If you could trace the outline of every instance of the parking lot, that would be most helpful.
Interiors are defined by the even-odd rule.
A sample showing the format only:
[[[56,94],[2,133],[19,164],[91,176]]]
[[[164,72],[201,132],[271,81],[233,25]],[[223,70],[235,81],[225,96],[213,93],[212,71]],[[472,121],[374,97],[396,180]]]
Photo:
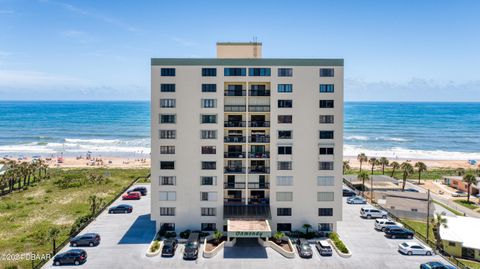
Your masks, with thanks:
[[[397,245],[406,239],[398,239],[394,240],[385,238],[383,233],[373,229],[374,220],[361,219],[359,215],[360,208],[365,205],[349,205],[344,202],[343,221],[338,224],[338,230],[340,235],[353,254],[350,258],[341,258],[334,252],[333,257],[324,257],[320,256],[313,245],[314,254],[312,259],[303,259],[297,256],[293,259],[287,259],[272,249],[248,244],[225,249],[210,259],[203,258],[201,252],[197,261],[186,261],[182,260],[183,245],[179,246],[174,257],[170,258],[163,258],[159,256],[149,258],[144,255],[154,234],[154,223],[150,221],[150,194],[140,200],[125,202],[134,206],[133,214],[120,214],[110,215],[105,211],[90,225],[81,233],[94,232],[101,234],[102,239],[101,244],[95,248],[84,247],[88,254],[87,262],[80,266],[62,266],[66,268],[147,268],[275,268],[362,268],[368,269],[385,268],[396,268],[401,269],[418,268],[421,263],[433,260],[443,260],[438,256],[405,256],[397,252]],[[44,268],[55,268],[50,260]],[[124,203],[124,201],[118,200],[113,205]],[[69,250],[68,246],[61,251]]]

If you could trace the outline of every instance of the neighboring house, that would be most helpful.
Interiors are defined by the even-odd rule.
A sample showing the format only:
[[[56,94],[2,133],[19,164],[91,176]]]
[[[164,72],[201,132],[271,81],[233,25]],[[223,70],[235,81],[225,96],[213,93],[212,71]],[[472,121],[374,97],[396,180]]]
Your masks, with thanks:
[[[442,181],[447,185],[451,187],[462,191],[467,192],[467,184],[463,181],[463,177],[461,176],[442,176]],[[480,190],[480,177],[476,177],[478,182],[476,185],[471,184],[471,194],[474,195],[479,194]]]
[[[480,234],[478,230],[480,226],[480,219],[476,218],[456,216],[458,217],[443,216],[447,220],[446,227],[440,227],[440,234],[444,249],[448,253],[456,257],[479,261],[480,261]]]
[[[408,192],[396,191],[386,191],[384,192],[375,192],[375,198],[378,204],[394,215],[401,218],[405,218],[425,221],[429,212],[429,218],[433,217],[434,211],[434,207],[433,203],[430,203],[430,209],[428,212],[428,197],[427,193]]]
[[[7,169],[6,165],[2,164],[0,164],[0,176],[4,175],[6,173]]]

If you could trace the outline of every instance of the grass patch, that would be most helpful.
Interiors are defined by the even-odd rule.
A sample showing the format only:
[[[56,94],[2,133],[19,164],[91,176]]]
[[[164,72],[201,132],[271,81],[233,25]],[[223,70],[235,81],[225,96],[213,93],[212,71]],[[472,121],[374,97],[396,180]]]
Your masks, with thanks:
[[[457,175],[456,169],[442,168],[432,168],[427,171],[421,173],[421,180],[425,180],[440,179],[444,176],[453,176]],[[393,177],[398,179],[402,179],[402,173],[401,169],[396,169],[395,173],[394,173]],[[351,174],[358,175],[360,169],[351,169],[345,173],[350,176]],[[364,164],[362,170],[368,171],[369,175],[371,173],[370,166]],[[391,176],[392,168],[385,168],[385,175]],[[414,173],[414,174],[408,177],[413,180],[418,179],[418,173]],[[382,175],[381,169],[379,170],[374,170],[374,175]],[[378,167],[375,169],[379,169]]]
[[[103,198],[106,203],[110,202],[114,197],[137,177],[149,174],[148,169],[120,169],[86,168],[84,169],[50,169],[51,178],[37,183],[35,187],[31,187],[23,191],[17,191],[0,198],[0,253],[25,253],[29,252],[41,254],[51,253],[52,244],[47,232],[54,227],[60,230],[57,240],[57,244],[69,238],[69,232],[76,219],[90,213],[88,198],[91,194]],[[14,263],[0,260],[0,268],[16,265],[20,268],[31,268],[31,262],[25,260]],[[97,175],[104,175],[109,179],[99,183],[88,179],[92,174]]]
[[[477,262],[469,260],[462,259],[458,259],[460,262],[472,269],[480,269],[480,262]]]
[[[471,202],[467,202],[466,200],[461,199],[458,199],[454,200],[454,202],[462,206],[466,207],[470,209],[475,210],[479,208],[475,203],[470,201]]]
[[[331,233],[329,236],[329,237],[332,241],[336,247],[339,251],[345,254],[348,254],[349,252],[347,248],[343,242],[339,237],[337,233]]]
[[[439,205],[443,207],[452,213],[458,216],[464,216],[464,214],[446,205],[435,200],[431,200],[434,201],[432,202]]]
[[[414,233],[417,233],[421,235],[426,238],[427,234],[427,224],[426,222],[411,220],[406,219],[402,219],[402,222],[407,225],[410,226],[405,228],[410,228],[416,232]],[[430,222],[429,236],[429,240],[434,241],[435,241],[435,237],[433,231],[433,226]]]

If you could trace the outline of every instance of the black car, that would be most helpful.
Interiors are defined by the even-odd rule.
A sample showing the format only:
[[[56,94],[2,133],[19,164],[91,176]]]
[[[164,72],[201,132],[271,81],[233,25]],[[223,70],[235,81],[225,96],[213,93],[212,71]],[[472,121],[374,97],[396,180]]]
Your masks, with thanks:
[[[296,246],[299,256],[303,258],[312,258],[313,253],[308,241],[300,239],[297,239],[296,244]]]
[[[87,234],[80,235],[75,237],[70,240],[70,246],[74,247],[81,246],[89,246],[91,247],[99,245],[101,239],[99,234],[95,233],[85,233]]]
[[[133,211],[133,207],[131,205],[123,204],[119,204],[121,205],[114,206],[109,208],[109,214],[116,213],[131,213]]]
[[[420,192],[416,189],[410,188],[408,188],[403,191],[408,192],[418,192],[416,193]]]
[[[392,228],[385,231],[385,236],[386,236],[393,239],[398,238],[406,238],[410,239],[413,238],[414,234],[414,232],[410,230],[403,228]]]
[[[178,241],[175,239],[167,239],[163,241],[162,256],[162,257],[166,256],[173,257],[175,253],[176,247],[177,249]]]
[[[343,197],[351,197],[356,196],[356,193],[354,191],[347,189],[343,189]]]
[[[147,192],[147,188],[145,187],[138,186],[140,187],[136,187],[133,189],[128,191],[127,193],[135,191],[138,192],[140,192],[142,196],[146,196],[148,191]]]
[[[71,249],[66,252],[56,255],[53,260],[53,264],[57,266],[63,265],[67,265],[71,264],[76,265],[84,264],[85,263],[87,259],[87,252],[81,249]]]
[[[184,259],[189,260],[195,260],[199,257],[198,256],[200,241],[199,242],[200,234],[198,233],[191,233],[185,246],[183,257]]]
[[[440,262],[432,261],[434,262],[428,262],[420,265],[420,269],[453,269],[457,268],[455,266],[447,265],[444,264]]]

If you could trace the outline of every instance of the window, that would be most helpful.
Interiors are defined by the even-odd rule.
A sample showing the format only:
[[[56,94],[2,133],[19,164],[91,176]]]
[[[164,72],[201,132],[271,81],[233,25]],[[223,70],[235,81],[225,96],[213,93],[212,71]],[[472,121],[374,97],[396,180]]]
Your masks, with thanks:
[[[279,161],[277,164],[277,169],[280,170],[292,170],[292,162],[290,161]]]
[[[322,139],[334,139],[334,131],[320,131],[319,134],[319,138]]]
[[[216,92],[216,86],[218,85],[214,84],[202,84],[202,92]]]
[[[277,231],[288,231],[288,232],[292,230],[291,227],[291,223],[277,223]]]
[[[276,182],[277,186],[293,186],[293,176],[277,176],[276,179],[277,180]]]
[[[201,107],[204,108],[216,108],[217,104],[217,100],[215,99],[201,99]]]
[[[280,93],[291,93],[292,91],[292,84],[278,84],[277,87],[277,91]]]
[[[201,130],[201,139],[216,139],[217,137],[217,131],[215,130]]]
[[[319,155],[333,155],[334,153],[334,148],[332,147],[320,147],[319,150]]]
[[[167,170],[171,170],[175,169],[175,162],[173,161],[161,161],[160,164],[160,169]]]
[[[291,192],[276,192],[276,201],[293,201],[293,193]]]
[[[162,223],[160,229],[160,230],[167,231],[175,231],[175,223]]]
[[[163,84],[163,82],[160,86],[161,92],[175,92],[175,84]]]
[[[319,103],[319,107],[322,108],[334,108],[334,100],[320,100]]]
[[[175,146],[160,146],[160,154],[175,154]]]
[[[201,117],[201,123],[204,124],[212,124],[217,123],[217,115],[210,115],[202,114]]]
[[[414,212],[418,212],[418,209],[414,208],[412,208],[411,211]]]
[[[216,223],[201,223],[201,231],[215,231],[216,229]]]
[[[333,224],[331,223],[319,223],[318,226],[318,230],[321,232],[329,232],[333,231]]]
[[[175,201],[176,199],[176,192],[174,191],[160,191],[159,193],[159,197],[160,201]]]
[[[317,176],[317,186],[334,186],[334,177],[332,176]]]
[[[334,170],[334,162],[319,162],[319,170]]]
[[[159,181],[159,185],[176,185],[176,177],[174,176],[161,176]]]
[[[202,187],[203,186],[212,186],[216,185],[216,176],[202,176],[200,179]]]
[[[318,211],[318,216],[333,216],[333,208],[319,208]]]
[[[270,76],[271,74],[271,68],[249,68],[249,76]]]
[[[320,77],[334,77],[334,69],[332,68],[320,68]]]
[[[217,69],[215,68],[202,68],[202,76],[215,77],[217,74]]]
[[[224,68],[224,76],[246,76],[246,68]]]
[[[173,207],[161,207],[160,210],[160,216],[175,216],[175,208]]]
[[[200,193],[201,201],[217,201],[217,192],[202,192]]]
[[[278,68],[278,77],[291,77],[293,74],[293,69],[291,68]]]
[[[319,123],[322,124],[333,124],[334,122],[334,115],[320,115],[319,118]]]
[[[175,139],[176,137],[176,130],[161,130],[159,131],[160,135],[160,139]]]
[[[214,161],[202,161],[201,164],[202,170],[215,170],[216,168],[216,162]]]
[[[291,216],[292,214],[292,209],[290,208],[277,208],[277,216]]]
[[[201,216],[216,216],[216,208],[201,208]]]
[[[334,85],[332,84],[320,84],[320,92],[323,93],[333,93],[334,91]]]
[[[292,123],[292,115],[278,115],[278,122],[279,124],[288,123]]]
[[[175,75],[176,71],[175,68],[161,68],[161,76],[175,76],[176,74]]]
[[[216,154],[216,146],[202,146],[201,149],[201,153],[204,154]]]
[[[160,114],[160,123],[165,123],[163,124],[170,123],[176,123],[176,115],[174,114]]]
[[[334,201],[334,192],[317,192],[317,201]]]
[[[292,108],[292,100],[278,100],[278,107],[281,108]]]
[[[278,139],[292,139],[292,131],[290,130],[279,130],[278,133]]]
[[[163,108],[175,108],[176,106],[176,100],[174,99],[160,99],[160,107]]]
[[[278,154],[281,155],[291,155],[292,153],[292,146],[278,146]]]
[[[454,247],[456,246],[456,243],[454,242],[449,241],[448,244],[449,246]]]

